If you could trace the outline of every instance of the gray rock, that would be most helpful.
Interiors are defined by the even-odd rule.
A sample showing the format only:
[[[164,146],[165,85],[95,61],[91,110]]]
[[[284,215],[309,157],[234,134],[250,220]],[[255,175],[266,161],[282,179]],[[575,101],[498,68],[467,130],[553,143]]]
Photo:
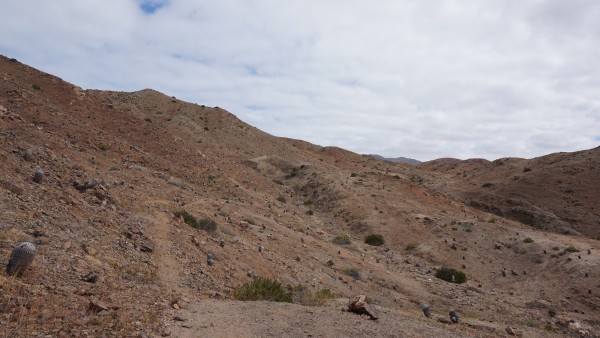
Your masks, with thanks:
[[[90,283],[94,283],[98,280],[98,276],[95,274],[91,272],[86,275],[80,278],[84,281]]]
[[[377,310],[373,305],[368,303],[366,295],[358,295],[349,300],[348,306],[348,310],[355,313],[368,315],[371,319],[375,320],[379,319],[379,314]]]
[[[16,274],[18,278],[21,277],[31,264],[34,258],[36,250],[35,245],[29,242],[21,242],[16,245],[13,250],[9,259],[6,269],[6,273],[11,276]]]
[[[222,239],[220,239],[219,244],[222,248],[223,247],[225,246],[225,241]]]
[[[154,250],[154,244],[150,239],[146,239],[141,243],[140,247],[140,251],[145,252],[153,252]]]
[[[43,170],[38,168],[35,172],[33,177],[33,181],[36,183],[41,183],[43,178],[45,174]]]

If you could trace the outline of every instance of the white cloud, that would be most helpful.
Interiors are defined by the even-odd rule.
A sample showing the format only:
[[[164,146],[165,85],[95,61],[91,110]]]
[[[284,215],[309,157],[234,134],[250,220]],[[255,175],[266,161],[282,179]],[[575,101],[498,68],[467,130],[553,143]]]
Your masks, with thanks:
[[[196,103],[224,107],[249,123],[272,134],[304,139],[318,144],[340,146],[357,152],[412,157],[423,160],[441,157],[483,157],[491,159],[508,156],[531,157],[557,151],[573,151],[597,146],[600,127],[600,64],[599,60],[600,4],[595,0],[502,1],[471,2],[443,1],[388,1],[376,3],[364,1],[230,1],[193,3],[181,0],[52,1],[6,1],[0,14],[0,29],[6,33],[0,43],[0,52],[87,88],[134,90],[150,87]]]

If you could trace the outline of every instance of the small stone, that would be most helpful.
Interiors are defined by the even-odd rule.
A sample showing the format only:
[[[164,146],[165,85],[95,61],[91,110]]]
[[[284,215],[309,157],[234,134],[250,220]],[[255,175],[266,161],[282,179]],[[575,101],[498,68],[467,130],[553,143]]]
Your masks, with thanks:
[[[43,178],[45,174],[43,170],[38,168],[35,172],[33,177],[33,181],[36,183],[41,183]]]
[[[553,309],[549,309],[548,312],[550,317],[555,317],[556,315],[556,311]]]
[[[225,246],[225,243],[224,239],[220,239],[219,244],[222,248],[223,247]]]
[[[143,241],[143,242],[140,246],[140,251],[145,252],[153,252],[154,250],[154,243],[149,239],[147,239]]]
[[[300,262],[301,259],[300,256],[296,256],[295,259],[296,261]]]
[[[326,265],[330,267],[334,265],[333,259],[332,261],[331,259],[327,261],[326,264]]]
[[[80,278],[84,281],[90,283],[94,283],[97,281],[98,277],[97,275],[91,272],[86,275]]]
[[[108,306],[105,304],[96,299],[92,299],[89,304],[88,306],[88,310],[89,312],[98,313],[102,311],[106,311],[108,310]]]
[[[261,245],[258,246],[258,251],[261,252],[264,250],[264,247]]]
[[[513,328],[509,326],[505,328],[505,331],[510,335],[515,335],[515,329],[513,329]]]

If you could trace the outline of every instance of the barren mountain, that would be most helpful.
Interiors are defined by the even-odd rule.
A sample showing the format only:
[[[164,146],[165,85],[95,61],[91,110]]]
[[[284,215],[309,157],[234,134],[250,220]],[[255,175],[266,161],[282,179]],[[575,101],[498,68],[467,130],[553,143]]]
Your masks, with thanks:
[[[274,137],[246,124],[223,109],[187,103],[149,89],[131,93],[85,90],[8,58],[0,57],[0,255],[6,262],[15,243],[28,240],[38,246],[35,260],[23,277],[0,275],[0,331],[5,336],[48,336],[71,337],[102,336],[251,336],[455,336],[482,337],[508,335],[508,327],[531,338],[566,334],[594,336],[600,332],[600,253],[592,232],[599,216],[582,213],[598,196],[591,181],[598,150],[554,156],[556,160],[576,158],[591,167],[573,177],[560,163],[547,160],[502,160],[503,164],[445,160],[416,167],[383,162],[334,147],[322,147],[302,141]],[[521,170],[513,188],[528,192],[518,182],[543,190],[557,183],[561,196],[542,201],[535,193],[518,195],[524,209],[530,205],[561,218],[560,210],[574,214],[561,220],[572,229],[569,235],[549,231],[555,224],[541,226],[493,209],[505,206],[484,198],[490,189],[506,195],[510,176]],[[275,280],[310,295],[331,293],[336,298],[324,303],[294,298],[295,304],[235,301],[236,291],[259,276]],[[379,313],[379,320],[344,311],[348,298],[365,293]],[[448,282],[433,276],[444,267],[462,270],[468,278],[464,284]],[[375,246],[365,244],[365,235],[381,234],[386,244]],[[459,324],[450,324],[447,312],[453,307],[460,315]],[[194,216],[203,230],[187,225],[184,211]],[[583,206],[562,199],[567,187]],[[429,303],[433,317],[424,317],[420,304]],[[574,217],[590,224],[580,228],[567,220]],[[546,180],[541,173],[552,170],[552,177],[564,183]]]

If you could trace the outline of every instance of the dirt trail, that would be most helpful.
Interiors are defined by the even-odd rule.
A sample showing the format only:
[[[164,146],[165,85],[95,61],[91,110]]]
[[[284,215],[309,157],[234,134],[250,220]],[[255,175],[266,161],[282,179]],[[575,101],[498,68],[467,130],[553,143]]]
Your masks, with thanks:
[[[340,299],[325,307],[308,307],[291,303],[223,301],[215,300],[207,300],[191,304],[188,309],[172,310],[172,316],[180,319],[171,323],[171,336],[184,338],[189,337],[341,337],[422,337],[426,331],[426,336],[437,337],[455,337],[470,336],[468,327],[453,326],[439,323],[432,319],[427,322],[416,321],[393,310],[381,308],[383,318],[374,321],[352,313],[342,311],[347,301],[346,299]]]

